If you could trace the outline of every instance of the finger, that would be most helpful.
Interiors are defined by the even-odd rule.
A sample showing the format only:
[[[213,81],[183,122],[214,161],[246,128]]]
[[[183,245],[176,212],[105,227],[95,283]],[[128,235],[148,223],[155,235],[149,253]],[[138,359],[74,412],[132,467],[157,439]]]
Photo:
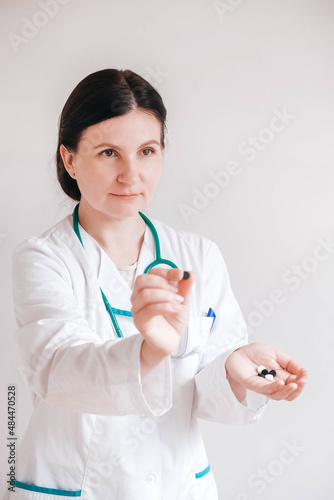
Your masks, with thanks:
[[[303,368],[297,373],[299,374],[296,375],[290,374],[286,380],[284,381],[287,383],[294,382],[298,384],[301,379],[306,379],[307,381],[308,375],[308,370]]]
[[[275,391],[267,397],[271,398],[269,399],[277,400],[281,400],[285,399],[291,395],[298,387],[297,383],[292,382],[283,386],[282,388]]]
[[[195,280],[195,275],[194,271],[188,271],[186,277],[186,279],[183,278],[182,280],[178,282],[178,294],[184,297],[186,302],[187,302],[188,297],[190,296],[190,292],[193,284]]]
[[[181,269],[177,268],[165,269],[167,268],[159,268],[155,267],[155,268],[149,270],[147,274],[150,275],[155,275],[160,276],[164,278],[168,281],[175,282],[182,280],[183,276],[183,272]]]
[[[307,379],[308,377],[309,370],[305,368],[302,368],[297,375],[297,379],[302,378]]]
[[[287,401],[292,401],[294,400],[301,394],[305,387],[306,383],[306,380],[305,382],[298,385],[298,389],[297,389],[291,393],[291,394],[284,398]]]
[[[133,306],[131,310],[133,315],[137,313],[149,304],[163,303],[180,304],[184,302],[184,298],[180,295],[169,291],[158,289],[153,289],[145,288],[140,291],[132,300]]]
[[[184,297],[185,299],[189,296],[191,288],[193,284],[195,279],[195,275],[194,271],[187,271],[186,273],[180,269],[167,269],[155,268],[148,271],[150,272],[148,273],[157,275],[163,277],[170,282],[176,282],[178,287],[178,293]]]
[[[288,355],[282,351],[276,349],[276,360],[280,365],[283,368],[290,373],[293,374],[297,375],[299,371],[303,369],[303,367]]]
[[[307,378],[300,378],[297,382],[297,378],[295,382],[297,383],[298,383],[298,388],[285,398],[285,400],[290,401],[292,401],[298,397],[304,389],[305,387],[307,382]]]
[[[254,391],[264,395],[272,399],[279,400],[285,399],[286,400],[291,401],[297,397],[303,390],[306,384],[307,380],[308,370],[303,368],[302,368],[296,377],[296,375],[290,375],[285,381],[281,379],[275,379],[272,381],[267,381],[262,378],[258,379],[260,380],[253,379],[251,383],[248,388]]]
[[[162,276],[150,274],[143,274],[138,276],[136,280],[134,285],[133,294],[137,294],[142,290],[146,288],[158,288],[175,292],[177,292],[178,288],[167,280],[167,279]]]
[[[278,390],[283,387],[285,385],[283,381],[276,379],[272,380],[274,381],[269,381],[260,377],[252,377],[252,382],[247,384],[247,388],[251,390],[266,396],[269,397],[274,392]]]
[[[278,400],[286,399],[294,391],[298,388],[298,385],[294,382],[287,384],[282,380],[277,379],[272,381],[268,381],[260,377],[259,381],[253,380],[251,385],[249,388],[254,391],[266,396],[271,399]]]
[[[166,332],[158,328],[158,330],[154,327],[154,333],[150,330],[153,330],[149,326],[152,318],[157,318],[157,324],[167,327],[167,332],[169,336],[169,331],[171,335],[178,333],[176,329],[172,326],[171,327],[171,323],[179,313],[181,306],[168,303],[158,303],[154,304],[149,304],[140,311],[134,318],[135,324],[139,332],[144,336],[149,335],[154,335],[157,341],[160,336],[165,336]]]
[[[138,322],[139,323],[155,316],[165,315],[167,314],[176,313],[181,309],[181,305],[165,302],[160,303],[156,303],[152,304],[152,303],[148,304],[139,311],[138,310],[138,314],[139,318],[137,318]]]

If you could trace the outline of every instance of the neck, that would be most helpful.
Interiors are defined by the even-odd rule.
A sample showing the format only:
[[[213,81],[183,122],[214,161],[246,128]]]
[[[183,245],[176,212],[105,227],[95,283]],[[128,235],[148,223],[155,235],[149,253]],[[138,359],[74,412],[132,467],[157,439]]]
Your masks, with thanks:
[[[78,216],[80,225],[91,235],[109,256],[115,264],[131,265],[137,261],[144,238],[146,224],[138,212],[135,216],[121,218],[113,217],[107,215],[93,209],[82,200],[79,205]]]

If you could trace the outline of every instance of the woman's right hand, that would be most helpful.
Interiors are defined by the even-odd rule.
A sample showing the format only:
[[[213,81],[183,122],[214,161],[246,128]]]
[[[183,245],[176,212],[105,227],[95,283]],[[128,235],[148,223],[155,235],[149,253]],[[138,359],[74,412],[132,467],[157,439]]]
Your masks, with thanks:
[[[146,274],[141,275],[136,279],[131,299],[132,307],[131,311],[134,322],[138,330],[142,335],[151,353],[156,353],[156,357],[162,359],[172,353],[178,346],[181,337],[187,327],[189,316],[189,297],[191,288],[195,278],[194,272],[189,272],[189,279],[183,279],[183,271],[179,269],[168,269],[156,268],[151,270]],[[176,286],[170,282],[176,282]]]

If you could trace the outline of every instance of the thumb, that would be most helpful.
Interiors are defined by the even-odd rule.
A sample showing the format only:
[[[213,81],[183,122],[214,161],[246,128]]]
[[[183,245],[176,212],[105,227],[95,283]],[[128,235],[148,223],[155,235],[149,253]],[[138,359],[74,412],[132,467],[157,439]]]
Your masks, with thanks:
[[[178,294],[184,297],[186,303],[188,297],[189,297],[192,286],[195,280],[195,272],[193,271],[184,271],[183,273],[182,271],[180,278],[177,283],[178,289]]]

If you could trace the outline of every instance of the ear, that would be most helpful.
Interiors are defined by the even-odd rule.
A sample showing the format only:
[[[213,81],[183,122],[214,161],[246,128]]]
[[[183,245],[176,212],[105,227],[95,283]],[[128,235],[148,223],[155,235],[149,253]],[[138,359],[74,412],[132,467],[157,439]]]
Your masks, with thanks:
[[[75,169],[73,161],[74,161],[74,154],[67,150],[63,144],[61,144],[60,147],[60,154],[62,158],[65,168],[70,176],[75,179]]]

